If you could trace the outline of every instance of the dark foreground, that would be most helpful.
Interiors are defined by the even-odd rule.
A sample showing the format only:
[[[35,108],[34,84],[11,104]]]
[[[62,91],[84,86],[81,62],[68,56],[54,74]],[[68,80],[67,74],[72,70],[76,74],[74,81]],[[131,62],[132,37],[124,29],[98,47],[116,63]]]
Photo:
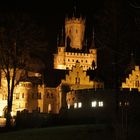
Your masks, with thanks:
[[[93,140],[91,139],[100,140],[106,139],[109,140],[115,140],[115,134],[113,129],[104,125],[93,125],[87,124],[89,125],[84,124],[86,125],[76,125],[60,126],[44,128],[37,128],[16,131],[11,132],[3,133],[0,134],[0,139],[3,140],[9,140],[7,139],[14,140],[32,140],[30,139],[37,140],[45,139],[48,140],[60,140],[58,139],[65,140]]]
[[[121,130],[121,125],[117,126],[112,126],[104,124],[80,124],[76,125],[70,125],[56,126],[40,128],[35,128],[15,130],[2,132],[0,134],[0,140],[39,140],[43,139],[48,140],[140,140],[140,129],[139,125],[135,125],[130,127],[129,126],[126,133],[125,130],[126,129]]]

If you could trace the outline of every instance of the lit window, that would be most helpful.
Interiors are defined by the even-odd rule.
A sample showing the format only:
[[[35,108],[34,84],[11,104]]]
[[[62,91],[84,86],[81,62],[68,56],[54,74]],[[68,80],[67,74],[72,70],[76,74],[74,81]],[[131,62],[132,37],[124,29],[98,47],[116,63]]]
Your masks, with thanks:
[[[77,103],[74,103],[74,108],[77,108]]]
[[[52,107],[51,104],[48,104],[48,112],[50,113],[52,111]]]
[[[68,109],[70,109],[70,104],[68,104]]]
[[[97,102],[96,101],[92,101],[91,104],[92,107],[96,107],[97,106]]]
[[[3,115],[3,112],[1,110],[0,112],[0,117],[4,116]]]
[[[78,108],[82,108],[82,103],[80,101],[78,104]]]
[[[123,103],[119,102],[119,106],[122,106],[122,104]]]
[[[19,93],[16,93],[16,99],[19,99]]]
[[[125,102],[125,106],[129,106],[129,102],[127,102],[129,101]]]
[[[22,98],[24,98],[24,93],[22,93]]]
[[[99,101],[98,103],[99,107],[103,107],[103,101]]]

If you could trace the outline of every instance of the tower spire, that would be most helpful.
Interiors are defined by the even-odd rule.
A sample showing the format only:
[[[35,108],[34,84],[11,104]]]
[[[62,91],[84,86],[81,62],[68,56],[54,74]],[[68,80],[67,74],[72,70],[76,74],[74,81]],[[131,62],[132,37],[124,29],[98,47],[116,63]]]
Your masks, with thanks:
[[[77,15],[77,5],[76,0],[74,0],[73,13],[73,17],[76,17]]]
[[[60,46],[64,46],[64,33],[63,28],[62,26],[61,37]]]
[[[133,50],[131,53],[130,66],[130,67],[134,67],[135,66],[135,62]]]
[[[57,36],[57,46],[59,46],[59,33]]]
[[[134,54],[132,50],[130,56],[130,61],[125,71],[126,74],[130,73],[135,67],[136,64],[135,63]]]
[[[94,49],[95,48],[94,37],[95,39],[94,33],[94,29],[93,27],[92,39],[90,49]]]
[[[85,44],[85,51],[87,54],[88,50],[88,44],[87,37],[86,35],[84,46]]]

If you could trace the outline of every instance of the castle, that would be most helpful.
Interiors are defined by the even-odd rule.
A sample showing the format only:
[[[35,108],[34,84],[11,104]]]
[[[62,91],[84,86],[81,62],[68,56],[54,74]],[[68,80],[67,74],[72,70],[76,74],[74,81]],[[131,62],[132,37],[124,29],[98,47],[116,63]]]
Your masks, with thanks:
[[[86,91],[88,93],[91,89],[90,96],[94,96],[92,90],[95,92],[98,89],[104,89],[104,83],[98,80],[92,79],[91,80],[91,76],[97,68],[97,50],[94,43],[94,32],[93,35],[91,45],[84,49],[85,21],[86,20],[81,17],[77,17],[73,16],[72,18],[65,18],[65,36],[63,37],[64,33],[62,32],[61,40],[58,40],[57,47],[57,51],[54,55],[54,69],[58,70],[63,70],[69,72],[65,76],[65,78],[60,80],[59,84],[54,87],[51,87],[44,83],[43,79],[41,74],[36,72],[24,70],[19,69],[19,74],[21,74],[21,70],[24,77],[24,79],[20,80],[16,86],[14,90],[13,102],[13,106],[11,114],[16,116],[17,111],[21,111],[25,110],[29,112],[33,112],[50,113],[59,114],[61,108],[67,104],[68,110],[72,107],[77,108],[77,107],[82,108],[82,102],[78,100],[82,94]],[[3,71],[1,71],[1,76],[0,99],[0,115],[2,118],[5,114],[7,107],[7,85],[5,76]],[[126,79],[126,83],[122,83],[122,88],[136,88],[140,89],[140,85],[139,83],[140,79],[139,75],[140,71],[137,65],[130,76]],[[98,104],[99,107],[103,107],[103,100],[98,99],[100,101],[91,100],[91,106],[94,107]],[[68,89],[64,90],[64,86],[68,86]],[[78,96],[78,91],[80,93]]]

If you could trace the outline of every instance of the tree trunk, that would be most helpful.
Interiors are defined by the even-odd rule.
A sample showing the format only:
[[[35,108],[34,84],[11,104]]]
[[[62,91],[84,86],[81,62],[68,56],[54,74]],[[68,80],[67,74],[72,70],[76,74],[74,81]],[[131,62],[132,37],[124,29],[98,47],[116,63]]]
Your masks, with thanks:
[[[10,74],[8,70],[7,73],[7,81],[8,93],[7,106],[6,119],[6,128],[9,128],[7,129],[11,128],[11,115],[12,107],[11,96],[10,83]]]

